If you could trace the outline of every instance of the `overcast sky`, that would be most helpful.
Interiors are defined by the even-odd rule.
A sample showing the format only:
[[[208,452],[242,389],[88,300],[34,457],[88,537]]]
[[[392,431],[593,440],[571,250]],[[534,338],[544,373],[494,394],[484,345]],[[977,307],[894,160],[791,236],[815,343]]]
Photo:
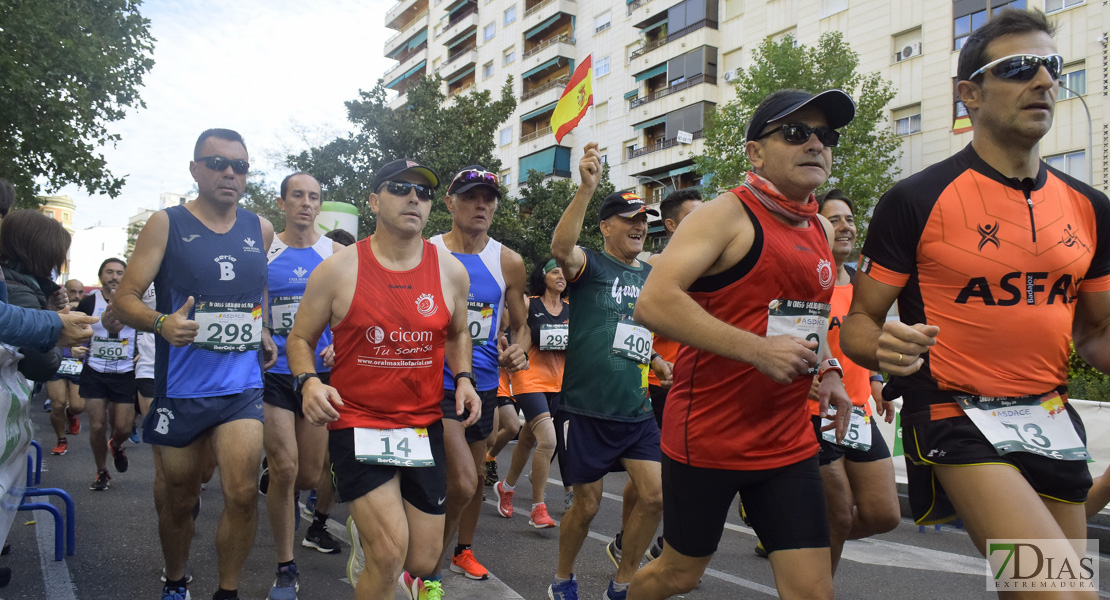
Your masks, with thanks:
[[[125,119],[108,126],[123,137],[116,147],[103,149],[113,175],[127,177],[120,197],[94,196],[72,185],[59,191],[76,201],[75,229],[96,225],[125,226],[129,216],[147,208],[157,208],[160,192],[184,193],[194,186],[187,167],[196,138],[205,128],[222,127],[238,130],[246,140],[253,171],[264,171],[272,184],[284,177],[284,168],[271,158],[284,149],[300,150],[306,147],[298,131],[307,129],[311,141],[318,143],[348,130],[344,101],[356,99],[359,89],[369,90],[394,62],[383,57],[384,41],[396,32],[384,28],[384,15],[396,0],[317,0],[312,2],[279,0],[148,0],[140,6],[155,39],[153,68],[146,76],[140,94],[148,107],[131,110]]]

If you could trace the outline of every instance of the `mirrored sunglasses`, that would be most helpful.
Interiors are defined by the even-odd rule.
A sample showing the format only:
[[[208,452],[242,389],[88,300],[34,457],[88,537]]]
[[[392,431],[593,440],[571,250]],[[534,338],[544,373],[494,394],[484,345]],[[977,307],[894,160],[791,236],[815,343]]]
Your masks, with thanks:
[[[383,185],[392,195],[399,196],[407,196],[411,190],[415,190],[418,198],[424,200],[433,200],[435,188],[427,185],[408,182],[402,182],[386,181]]]
[[[499,187],[500,180],[498,174],[483,170],[472,169],[463,171],[456,175],[448,189],[453,190],[460,186],[475,183],[480,183],[490,185],[494,187]]]
[[[228,159],[218,156],[209,156],[197,158],[195,162],[203,163],[209,169],[218,172],[226,170],[230,165],[234,173],[241,175],[247,174],[249,170],[249,161],[238,159]]]
[[[989,70],[997,77],[1005,80],[1028,81],[1032,79],[1043,65],[1050,77],[1054,80],[1058,79],[1063,67],[1063,61],[1062,56],[1058,54],[1043,56],[1028,54],[1020,54],[1003,57],[990,62],[973,73],[967,80],[971,80]]]
[[[771,129],[754,139],[758,140],[767,137],[778,131],[782,131],[785,141],[792,144],[805,144],[809,139],[811,134],[816,135],[818,140],[826,147],[836,147],[841,133],[830,127],[811,127],[798,123],[788,123]]]

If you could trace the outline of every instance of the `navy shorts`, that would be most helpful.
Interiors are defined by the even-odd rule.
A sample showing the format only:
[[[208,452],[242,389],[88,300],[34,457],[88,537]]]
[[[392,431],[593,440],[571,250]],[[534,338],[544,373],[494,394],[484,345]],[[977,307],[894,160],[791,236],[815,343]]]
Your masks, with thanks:
[[[564,485],[595,482],[601,480],[607,473],[626,470],[620,459],[660,461],[660,431],[652,418],[635,422],[617,421],[586,416],[567,412],[566,437],[567,470],[563,475]]]
[[[497,389],[485,391],[479,391],[478,394],[482,402],[482,411],[478,422],[466,428],[465,433],[465,438],[468,444],[474,443],[485,440],[493,430],[494,413],[498,407]],[[464,410],[464,415],[456,415],[456,408],[455,389],[445,389],[441,407],[444,418],[461,422],[466,420],[470,414],[469,410]]]
[[[296,416],[304,418],[302,398],[294,389],[294,375],[286,373],[265,372],[264,377],[263,400],[266,404],[294,412]],[[324,384],[329,384],[330,378],[330,372],[320,372],[319,377]]]
[[[809,548],[824,548],[830,546],[823,485],[816,456],[779,468],[751,471],[738,471],[695,467],[680,463],[664,455],[661,466],[664,507],[664,537],[666,543],[685,556],[706,557],[716,553],[733,500],[739,493],[750,522],[767,551]]]
[[[820,445],[818,457],[820,466],[825,466],[841,458],[857,463],[872,462],[892,457],[890,451],[882,436],[875,417],[871,416],[871,446],[869,450],[865,451],[844,446],[825,440],[820,429],[821,417],[814,415],[812,418],[815,434]]]
[[[100,373],[86,365],[80,376],[79,393],[83,399],[105,399],[113,403],[133,403],[135,399],[135,378],[133,372],[121,373]]]
[[[550,405],[549,396],[558,394],[556,393],[549,393],[537,392],[535,393],[525,393],[516,395],[516,407],[522,411],[526,422],[531,422],[544,413],[550,413]]]
[[[433,458],[436,465],[428,467],[402,467],[367,464],[358,461],[355,457],[353,429],[349,428],[329,431],[329,447],[333,480],[341,502],[348,502],[359,498],[386,483],[399,473],[402,498],[422,512],[433,515],[443,515],[446,511],[446,463],[442,421],[438,421],[427,427]]]
[[[263,422],[262,389],[252,388],[236,394],[215,397],[185,398],[154,397],[149,413],[143,419],[143,441],[150,444],[181,448],[186,447],[207,431],[222,424],[241,419],[255,419]]]

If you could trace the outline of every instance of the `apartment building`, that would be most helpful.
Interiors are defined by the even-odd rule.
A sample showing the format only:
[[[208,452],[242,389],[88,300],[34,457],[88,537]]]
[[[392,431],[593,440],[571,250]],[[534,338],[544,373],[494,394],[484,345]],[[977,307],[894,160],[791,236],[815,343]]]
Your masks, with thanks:
[[[1059,29],[1055,41],[1066,62],[1054,126],[1040,146],[1049,163],[1105,191],[1110,177],[1110,124],[1104,116],[1108,86],[1108,36],[1104,0],[636,0],[627,3],[599,0],[401,0],[386,13],[386,26],[398,32],[385,43],[385,55],[399,62],[384,75],[387,86],[398,93],[392,107],[405,106],[407,89],[421,76],[439,73],[449,97],[475,89],[498,90],[510,74],[518,101],[516,112],[496,135],[496,148],[503,165],[502,177],[514,194],[530,169],[555,177],[571,177],[586,141],[598,141],[615,185],[658,202],[668,191],[702,184],[691,160],[703,150],[702,124],[707,111],[736,97],[732,82],[736,69],[748,67],[761,40],[791,35],[801,44],[814,45],[822,33],[840,30],[859,56],[861,72],[880,72],[898,91],[888,106],[889,125],[902,139],[901,176],[907,176],[958,151],[972,139],[958,119],[966,114],[954,96],[957,58],[964,39],[988,20],[988,12],[1011,6],[1044,10]],[[577,128],[557,143],[548,123],[558,99],[577,63],[592,53],[594,74],[594,106]]]

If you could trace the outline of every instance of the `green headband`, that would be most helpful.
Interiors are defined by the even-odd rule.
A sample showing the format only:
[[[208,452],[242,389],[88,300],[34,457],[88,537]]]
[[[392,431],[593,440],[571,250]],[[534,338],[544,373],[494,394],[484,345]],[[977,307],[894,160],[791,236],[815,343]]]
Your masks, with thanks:
[[[550,259],[544,266],[543,271],[545,275],[549,273],[555,269],[559,267],[554,259]]]

